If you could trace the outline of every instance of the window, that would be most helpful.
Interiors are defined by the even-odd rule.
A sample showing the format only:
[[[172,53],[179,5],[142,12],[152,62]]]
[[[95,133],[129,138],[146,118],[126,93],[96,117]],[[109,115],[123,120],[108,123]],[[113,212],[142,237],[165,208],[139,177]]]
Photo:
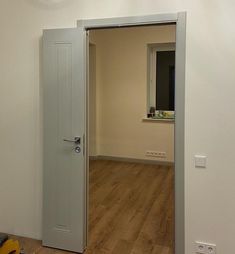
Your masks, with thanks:
[[[148,112],[152,111],[154,108],[157,113],[162,112],[170,112],[174,113],[175,95],[175,43],[164,43],[162,44],[152,44],[148,45],[148,106]]]

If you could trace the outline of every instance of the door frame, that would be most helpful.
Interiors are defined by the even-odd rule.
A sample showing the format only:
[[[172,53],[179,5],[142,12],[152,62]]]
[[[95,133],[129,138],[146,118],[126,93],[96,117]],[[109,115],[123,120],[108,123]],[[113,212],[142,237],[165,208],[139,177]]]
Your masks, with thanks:
[[[172,23],[176,24],[176,56],[175,87],[175,125],[174,146],[175,162],[174,166],[175,172],[175,254],[185,254],[185,85],[186,41],[186,12],[176,12],[178,13],[159,14],[143,16],[123,17],[114,18],[96,19],[78,20],[77,26],[83,28],[85,32],[93,29],[131,27],[136,26],[168,24]],[[85,71],[87,96],[86,107],[86,158],[87,164],[86,173],[88,182],[89,153],[88,140],[88,133],[89,101],[88,94],[89,90],[89,66],[88,68],[89,60],[89,41],[87,40],[88,36],[86,36],[86,48],[84,54],[86,65],[86,69]],[[88,196],[86,199],[86,205],[87,209],[86,214],[88,213]],[[88,222],[88,218],[86,218],[86,222]]]

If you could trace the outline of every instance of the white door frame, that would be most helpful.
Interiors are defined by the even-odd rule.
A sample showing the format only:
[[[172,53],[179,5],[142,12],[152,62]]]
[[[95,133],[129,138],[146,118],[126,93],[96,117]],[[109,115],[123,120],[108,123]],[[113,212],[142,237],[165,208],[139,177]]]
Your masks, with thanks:
[[[185,209],[184,190],[185,182],[184,178],[185,166],[185,160],[184,156],[185,152],[184,144],[185,140],[185,70],[186,35],[186,12],[177,12],[179,13],[161,14],[143,16],[125,17],[115,18],[97,19],[79,20],[77,24],[79,27],[83,27],[84,31],[100,28],[110,28],[138,26],[160,24],[165,24],[176,23],[176,56],[175,89],[175,137],[174,135],[175,143],[175,147],[174,151],[175,155],[175,254],[185,254]],[[86,56],[86,61],[88,64],[89,50],[89,41],[87,41],[87,46],[85,54]],[[88,81],[89,69],[87,64],[86,74],[87,80],[87,90],[88,88]],[[89,115],[88,106],[88,98],[87,103],[86,116],[88,120],[88,113]],[[88,160],[89,155],[87,146],[87,151],[86,155]],[[88,145],[88,142],[85,143]]]

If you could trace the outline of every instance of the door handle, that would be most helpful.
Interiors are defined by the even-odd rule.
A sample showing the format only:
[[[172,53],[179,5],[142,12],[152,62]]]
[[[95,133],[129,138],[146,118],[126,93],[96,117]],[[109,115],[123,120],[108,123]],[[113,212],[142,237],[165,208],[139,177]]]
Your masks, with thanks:
[[[63,141],[68,142],[75,143],[73,144],[80,145],[81,143],[81,138],[77,136],[75,136],[73,140],[69,139],[63,139]]]

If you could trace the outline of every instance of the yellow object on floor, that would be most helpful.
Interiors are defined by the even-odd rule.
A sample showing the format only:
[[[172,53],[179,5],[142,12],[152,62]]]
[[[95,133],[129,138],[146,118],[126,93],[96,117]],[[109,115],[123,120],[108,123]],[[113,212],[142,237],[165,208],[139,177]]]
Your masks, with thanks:
[[[20,254],[20,246],[18,241],[15,241],[11,239],[8,239],[8,236],[4,234],[0,234],[0,254]]]

